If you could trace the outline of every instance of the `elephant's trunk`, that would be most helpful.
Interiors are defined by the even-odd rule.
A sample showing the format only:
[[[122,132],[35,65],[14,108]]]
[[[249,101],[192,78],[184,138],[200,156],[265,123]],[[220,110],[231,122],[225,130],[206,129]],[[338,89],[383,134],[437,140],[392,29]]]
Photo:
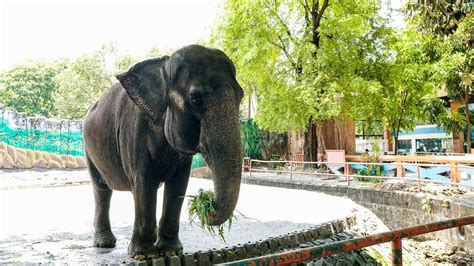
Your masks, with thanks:
[[[211,168],[212,172],[214,187],[214,196],[213,201],[215,213],[209,217],[209,225],[218,225],[223,223],[232,216],[237,203],[240,189],[241,175],[241,144],[240,129],[238,117],[238,104],[228,100],[221,101],[212,105],[212,109],[208,109],[201,123],[201,145],[204,157]]]

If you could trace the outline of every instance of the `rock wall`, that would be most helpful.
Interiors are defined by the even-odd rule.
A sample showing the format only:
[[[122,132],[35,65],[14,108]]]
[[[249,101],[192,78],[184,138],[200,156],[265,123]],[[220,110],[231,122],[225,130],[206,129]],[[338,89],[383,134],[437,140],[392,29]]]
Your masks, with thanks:
[[[303,190],[316,191],[336,196],[347,197],[359,204],[369,209],[383,221],[388,228],[393,229],[398,229],[404,227],[416,226],[424,224],[456,218],[474,215],[474,201],[452,197],[434,196],[423,193],[415,193],[399,191],[383,190],[371,188],[362,188],[332,185],[322,184],[313,184],[285,181],[262,179],[255,177],[245,177],[241,180],[244,183]],[[454,245],[462,248],[471,254],[474,254],[474,224],[460,228],[455,228],[422,235],[416,238],[427,239],[438,239],[450,245]]]
[[[5,168],[10,169],[15,168],[20,169],[37,167],[38,168],[46,168],[50,169],[55,168],[86,168],[86,162],[84,158],[80,156],[65,155],[61,155],[28,149],[16,148],[0,141],[0,169]]]

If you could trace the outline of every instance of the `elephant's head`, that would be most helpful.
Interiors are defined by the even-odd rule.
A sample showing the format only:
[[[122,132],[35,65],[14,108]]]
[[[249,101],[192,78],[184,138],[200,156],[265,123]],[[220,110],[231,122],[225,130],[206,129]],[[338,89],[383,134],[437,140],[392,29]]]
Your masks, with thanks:
[[[214,202],[216,213],[211,219],[211,224],[216,225],[225,222],[232,214],[238,199],[241,176],[241,143],[238,117],[239,113],[239,105],[243,95],[243,91],[236,79],[235,67],[229,58],[221,51],[196,45],[182,48],[170,56],[149,60],[136,64],[127,72],[117,76],[123,86],[134,103],[157,125],[166,116],[164,125],[165,135],[167,140],[173,149],[184,155],[192,155],[200,151],[213,171],[214,192]]]

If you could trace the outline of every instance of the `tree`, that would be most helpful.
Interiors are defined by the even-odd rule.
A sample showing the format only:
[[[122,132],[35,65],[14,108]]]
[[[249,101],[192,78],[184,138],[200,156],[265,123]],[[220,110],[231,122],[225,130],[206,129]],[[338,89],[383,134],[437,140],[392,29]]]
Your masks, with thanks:
[[[406,4],[405,9],[404,9],[410,20],[410,22],[418,27],[420,31],[439,37],[453,35],[458,29],[460,24],[464,23],[465,19],[472,14],[472,10],[474,7],[473,1],[455,0],[420,1],[414,0],[409,0]],[[472,35],[470,38],[472,42]]]
[[[53,96],[58,87],[55,81],[55,77],[65,68],[64,61],[58,61],[54,63],[50,63],[38,61],[31,61],[24,64],[18,65],[0,74],[0,99],[4,105],[15,109],[22,112],[25,112],[29,115],[39,115],[49,117],[56,115],[57,111],[54,103]]]
[[[384,90],[383,110],[386,123],[391,129],[395,136],[395,153],[398,153],[398,137],[401,130],[413,130],[416,125],[415,121],[424,119],[423,108],[434,93],[434,87],[430,80],[432,73],[432,58],[429,57],[420,45],[418,37],[412,30],[408,29],[400,39],[395,44],[394,51],[397,51],[394,61],[390,64],[388,78],[383,82]]]
[[[454,112],[447,111],[448,107],[442,99],[436,98],[428,102],[424,108],[424,114],[429,122],[438,125],[444,129],[445,131],[456,135],[464,129],[466,125],[464,110],[460,108]]]
[[[114,66],[114,70],[112,71],[116,74],[119,74],[129,70],[133,65],[140,61],[139,59],[128,55],[124,56],[123,56],[116,59],[113,64]]]
[[[464,107],[466,131],[467,153],[470,153],[471,147],[471,129],[469,103],[472,96],[472,83],[474,79],[474,53],[472,46],[474,43],[474,36],[471,31],[474,27],[474,15],[472,11],[474,7],[472,2],[445,0],[441,1],[409,1],[405,9],[410,19],[410,23],[418,28],[421,33],[427,36],[429,45],[433,46],[438,48],[438,59],[433,76],[433,81],[440,87],[444,88],[451,100],[459,101]],[[453,119],[458,120],[459,116],[448,118],[449,116],[441,112],[437,112],[442,116],[438,118],[431,117],[430,121],[436,121],[446,128],[450,127],[446,123]]]
[[[55,93],[54,98],[59,117],[70,119],[79,119],[83,118],[89,108],[112,83],[112,74],[107,70],[106,65],[105,56],[107,52],[103,49],[95,53],[88,55],[81,56],[71,63],[67,68],[54,78],[58,85],[58,89]]]
[[[381,89],[378,81],[366,76],[367,62],[375,61],[379,59],[376,55],[385,46],[387,30],[384,22],[378,15],[378,6],[371,1],[339,1],[335,0],[313,1],[290,1],[282,0],[248,1],[228,0],[225,5],[225,12],[210,42],[226,51],[235,62],[239,71],[239,78],[247,93],[255,93],[259,102],[259,110],[256,119],[259,126],[273,131],[282,132],[293,130],[306,132],[304,148],[305,160],[317,161],[317,141],[316,134],[317,124],[334,118],[343,112],[351,116],[354,108],[342,109],[348,106],[347,102],[353,102],[355,95],[362,96],[372,94]]]

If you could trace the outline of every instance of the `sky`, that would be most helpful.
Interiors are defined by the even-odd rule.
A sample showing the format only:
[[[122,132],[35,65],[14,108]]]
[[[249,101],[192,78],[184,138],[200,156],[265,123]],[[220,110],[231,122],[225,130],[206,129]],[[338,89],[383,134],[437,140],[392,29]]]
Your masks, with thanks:
[[[83,1],[71,0],[0,0],[0,70],[5,70],[30,58],[52,60],[63,57],[74,58],[98,50],[103,43],[114,43],[121,53],[136,56],[144,56],[150,49],[154,47],[175,49],[208,38],[212,24],[218,13],[219,0],[151,0],[145,1],[117,0],[87,0]]]
[[[195,43],[201,39],[208,39],[211,27],[222,5],[221,0],[81,0],[0,0],[0,71],[8,69],[29,59],[52,60],[60,58],[68,58],[73,59],[82,55],[91,53],[99,49],[103,44],[112,43],[118,48],[118,55],[130,55],[136,57],[144,57],[151,48],[155,47],[174,50],[183,46]],[[399,14],[388,12],[388,7],[399,8],[404,0],[382,0],[382,14],[387,15],[392,14],[393,26],[403,26],[402,20]]]

